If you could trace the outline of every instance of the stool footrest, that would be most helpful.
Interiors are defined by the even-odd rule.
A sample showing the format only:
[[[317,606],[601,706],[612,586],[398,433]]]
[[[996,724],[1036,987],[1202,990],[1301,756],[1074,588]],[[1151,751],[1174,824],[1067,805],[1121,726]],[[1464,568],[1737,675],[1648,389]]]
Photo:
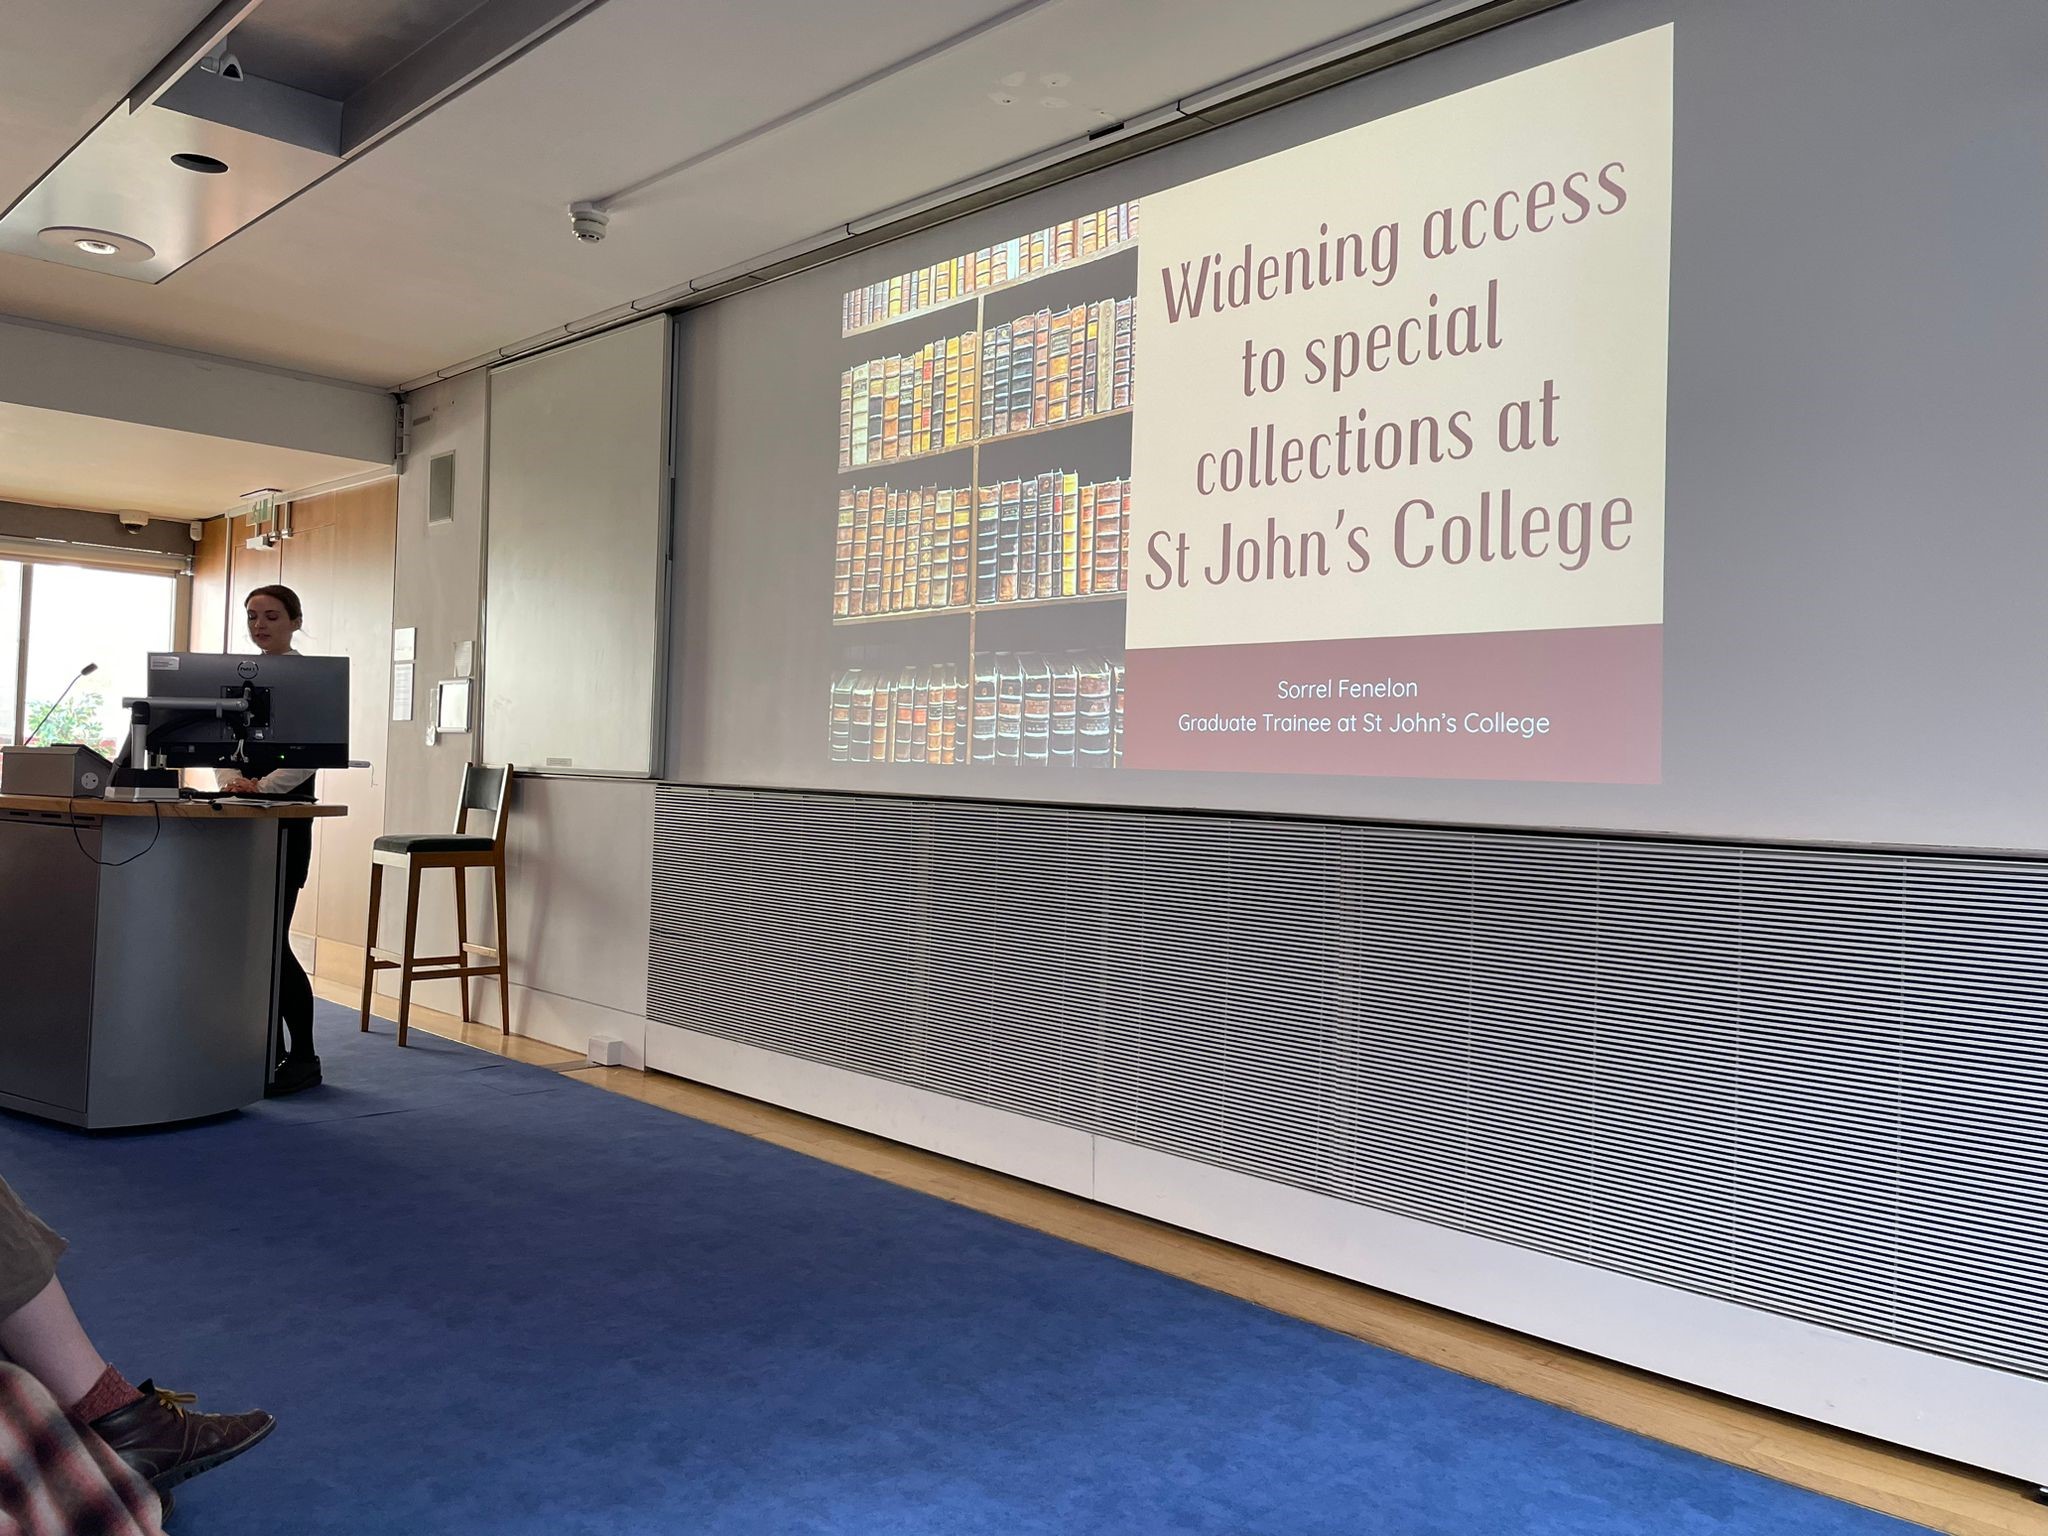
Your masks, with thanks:
[[[497,961],[497,951],[471,947],[471,953],[489,954],[497,963],[488,966],[470,967],[466,965],[466,956],[440,956],[414,957],[412,968],[416,978],[423,976],[428,969],[457,966],[464,968],[468,974],[496,974],[502,966],[502,961]],[[401,970],[405,967],[402,958],[385,958],[382,952],[377,952],[368,963],[373,970]]]
[[[414,982],[478,976],[498,975],[502,969],[498,966],[470,967],[448,964],[430,968],[424,968],[416,962],[412,975]]]

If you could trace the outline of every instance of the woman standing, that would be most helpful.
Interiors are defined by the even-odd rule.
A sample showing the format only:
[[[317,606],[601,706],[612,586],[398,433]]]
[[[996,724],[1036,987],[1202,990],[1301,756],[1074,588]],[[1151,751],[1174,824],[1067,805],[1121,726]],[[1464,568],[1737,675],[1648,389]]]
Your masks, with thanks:
[[[271,1097],[294,1093],[321,1083],[321,1066],[312,1041],[313,997],[309,979],[288,941],[292,917],[310,866],[312,827],[311,819],[286,819],[282,824],[286,870],[285,946],[279,999],[288,1043],[285,1059],[278,1063],[268,1092]],[[287,586],[269,585],[252,590],[245,599],[246,630],[260,653],[271,656],[296,655],[292,643],[304,620],[299,596]],[[225,792],[313,800],[313,770],[286,767],[259,748],[252,748],[241,771],[221,770],[220,789]]]

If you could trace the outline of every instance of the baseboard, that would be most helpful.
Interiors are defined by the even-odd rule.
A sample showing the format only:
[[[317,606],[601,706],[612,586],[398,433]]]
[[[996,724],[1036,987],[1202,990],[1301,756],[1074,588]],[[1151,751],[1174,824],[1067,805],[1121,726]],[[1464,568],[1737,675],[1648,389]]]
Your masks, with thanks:
[[[608,1035],[621,1041],[624,1049],[621,1065],[635,1069],[645,1069],[647,1020],[638,1014],[628,1014],[596,1004],[514,984],[511,988],[512,1032],[584,1055],[593,1036]],[[472,982],[473,1016],[476,1022],[494,1026],[500,1024],[499,999],[495,980]],[[446,1011],[456,1010],[452,983],[447,983],[451,1000]]]
[[[311,973],[324,980],[348,987],[361,988],[365,952],[363,947],[323,936],[317,942],[316,963]]]
[[[992,1108],[651,1022],[646,1024],[646,1065],[650,1068],[823,1118],[839,1124],[1006,1173],[1068,1193],[1093,1199],[1093,1140],[1088,1134]]]
[[[584,1055],[593,1036],[608,1035],[620,1040],[625,1051],[620,1065],[638,1070],[646,1068],[646,1018],[514,983],[510,988],[513,1033]],[[450,980],[414,983],[413,1003],[459,1019],[462,1005],[457,982]],[[495,977],[470,980],[470,1022],[496,1027],[500,1022],[499,993]],[[399,989],[396,970],[380,971],[375,988],[380,997],[395,1001]],[[360,987],[359,972],[353,984]]]
[[[2048,1483],[2048,1383],[1840,1332],[992,1109],[651,1021],[644,1026],[647,1066],[1023,1178],[1706,1389],[2034,1483]]]

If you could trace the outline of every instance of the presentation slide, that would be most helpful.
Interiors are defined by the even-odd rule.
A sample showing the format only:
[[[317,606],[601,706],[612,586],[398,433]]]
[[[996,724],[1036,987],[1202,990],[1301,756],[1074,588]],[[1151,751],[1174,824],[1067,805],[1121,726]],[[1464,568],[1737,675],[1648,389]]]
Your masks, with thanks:
[[[1673,34],[1667,25],[1224,171],[875,282],[843,295],[829,751],[832,761],[1649,784],[1660,780]]]

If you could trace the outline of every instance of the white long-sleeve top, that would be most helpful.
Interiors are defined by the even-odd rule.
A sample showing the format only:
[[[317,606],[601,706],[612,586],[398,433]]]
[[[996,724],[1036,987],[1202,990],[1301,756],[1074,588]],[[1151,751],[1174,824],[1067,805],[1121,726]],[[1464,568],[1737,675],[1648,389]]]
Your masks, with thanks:
[[[255,779],[260,794],[285,794],[297,789],[313,777],[314,770],[282,767]],[[229,766],[217,768],[217,787],[224,787],[230,781],[243,775],[239,768]],[[294,646],[292,654],[300,654]]]
[[[281,767],[255,780],[259,792],[267,794],[285,794],[300,787],[313,777],[313,770]],[[242,776],[239,768],[226,767],[217,769],[218,785],[223,787],[233,779]]]

